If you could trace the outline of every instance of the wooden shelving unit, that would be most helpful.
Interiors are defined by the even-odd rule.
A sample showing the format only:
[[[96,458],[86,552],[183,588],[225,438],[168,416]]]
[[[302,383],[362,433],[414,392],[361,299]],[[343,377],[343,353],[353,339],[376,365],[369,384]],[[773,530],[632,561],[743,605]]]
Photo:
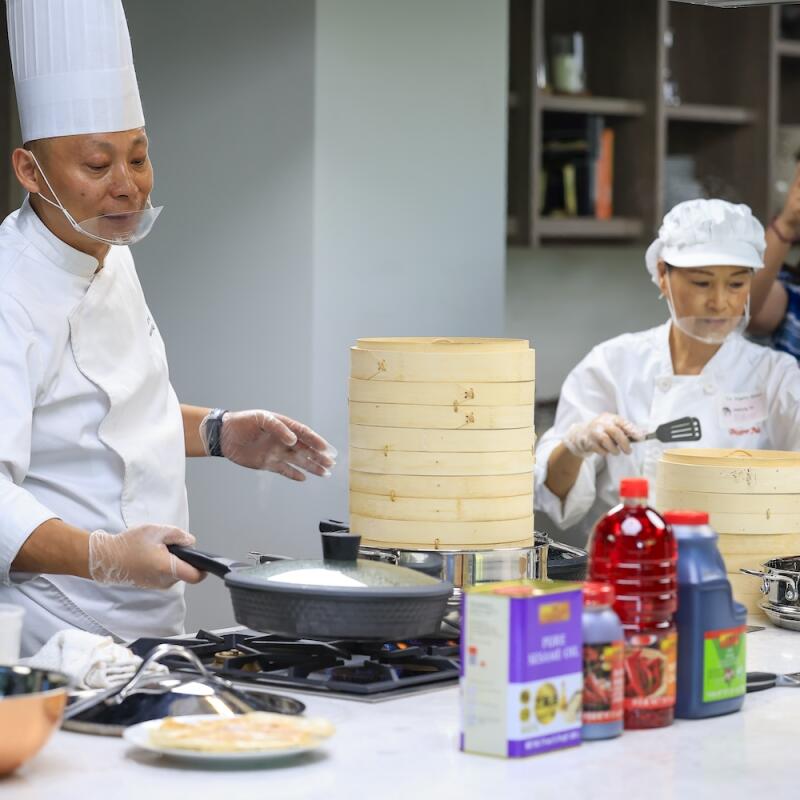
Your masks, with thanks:
[[[800,123],[800,41],[781,36],[780,6],[725,9],[657,0],[510,0],[509,126],[508,147],[508,243],[520,246],[588,240],[630,242],[650,239],[663,218],[668,167],[676,156],[692,163],[702,193],[748,204],[764,222],[775,211],[770,204],[777,125]],[[542,189],[542,142],[550,114],[599,115],[615,134],[613,218],[542,216],[538,208]],[[539,84],[549,65],[548,45],[554,33],[583,32],[588,94],[575,96],[555,94]],[[662,83],[667,69],[678,86],[679,105],[666,105]]]
[[[745,108],[720,106],[705,104],[684,104],[677,106],[670,106],[665,109],[666,116],[669,121],[677,121],[727,125],[747,125],[756,123],[758,118],[756,112]]]
[[[598,114],[606,116],[633,117],[643,116],[646,112],[646,104],[641,101],[622,98],[612,98],[589,96],[574,96],[556,95],[544,92],[539,92],[537,98],[538,106],[544,111],[585,114]]]
[[[541,239],[577,240],[628,239],[640,239],[643,233],[643,224],[641,220],[632,218],[614,218],[603,220],[586,217],[541,217],[538,223],[538,232]]]

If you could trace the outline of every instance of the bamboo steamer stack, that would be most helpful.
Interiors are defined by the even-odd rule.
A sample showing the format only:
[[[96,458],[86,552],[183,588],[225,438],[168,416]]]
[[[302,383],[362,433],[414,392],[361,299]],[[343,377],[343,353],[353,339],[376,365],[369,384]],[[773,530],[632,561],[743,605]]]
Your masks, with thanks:
[[[719,535],[719,546],[736,598],[748,607],[748,613],[762,613],[759,606],[763,599],[758,579],[739,573],[741,567],[756,568],[767,559],[800,554],[800,453],[760,450],[715,450],[691,449],[666,450],[658,466],[655,504],[660,512],[674,507],[708,511],[711,525]]]
[[[349,486],[350,528],[361,535],[364,544],[384,548],[462,550],[531,546],[533,542],[534,354],[526,340],[446,338],[360,338],[352,349],[349,400],[350,482]]]

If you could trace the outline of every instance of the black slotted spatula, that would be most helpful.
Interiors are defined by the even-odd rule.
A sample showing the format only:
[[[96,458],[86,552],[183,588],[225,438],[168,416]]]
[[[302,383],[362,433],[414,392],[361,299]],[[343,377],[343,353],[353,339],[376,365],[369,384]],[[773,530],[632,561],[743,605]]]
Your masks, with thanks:
[[[688,442],[699,441],[702,435],[700,421],[696,418],[688,416],[659,425],[654,432],[648,433],[645,438],[647,440],[656,439],[663,443],[672,442]]]

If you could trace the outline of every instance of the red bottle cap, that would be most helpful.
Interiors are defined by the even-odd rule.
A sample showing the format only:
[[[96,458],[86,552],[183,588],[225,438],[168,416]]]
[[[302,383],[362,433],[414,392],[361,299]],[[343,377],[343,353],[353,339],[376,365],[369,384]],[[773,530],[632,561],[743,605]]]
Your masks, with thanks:
[[[583,584],[583,593],[584,605],[589,607],[594,606],[609,606],[613,605],[615,598],[615,592],[612,585],[604,582],[592,582],[590,581]]]
[[[707,525],[709,522],[709,514],[704,511],[700,511],[685,509],[675,509],[666,511],[662,515],[664,519],[668,524],[685,525]]]
[[[648,480],[644,478],[623,478],[620,483],[620,496],[638,498],[647,497],[649,493],[649,489]]]

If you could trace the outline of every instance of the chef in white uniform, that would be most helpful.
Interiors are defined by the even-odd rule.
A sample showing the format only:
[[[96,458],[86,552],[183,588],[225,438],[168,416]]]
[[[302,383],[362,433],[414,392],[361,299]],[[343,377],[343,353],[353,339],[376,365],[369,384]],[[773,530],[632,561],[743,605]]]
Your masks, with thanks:
[[[667,302],[671,320],[654,329],[620,336],[596,346],[568,375],[561,390],[554,426],[541,437],[536,450],[536,506],[563,528],[578,524],[598,497],[609,506],[617,503],[619,480],[629,475],[649,478],[652,498],[657,464],[664,448],[674,446],[643,438],[660,424],[689,415],[699,418],[703,437],[692,445],[705,448],[800,449],[800,370],[792,357],[749,342],[741,335],[749,319],[749,296],[753,271],[762,269],[765,246],[764,229],[747,207],[718,200],[692,200],[677,205],[665,217],[658,236],[646,253],[646,266]]]
[[[336,454],[319,435],[294,420],[262,410],[228,412],[180,404],[170,383],[164,344],[146,303],[128,246],[145,236],[160,212],[150,201],[153,175],[125,17],[120,0],[7,0],[8,31],[24,145],[12,154],[15,175],[30,197],[0,225],[0,600],[24,606],[23,656],[33,652],[54,633],[70,626],[128,641],[142,635],[165,636],[184,631],[184,582],[198,582],[204,575],[167,552],[167,543],[191,544],[185,486],[185,456],[218,455],[250,468],[273,470],[298,481],[307,473],[327,475]]]

